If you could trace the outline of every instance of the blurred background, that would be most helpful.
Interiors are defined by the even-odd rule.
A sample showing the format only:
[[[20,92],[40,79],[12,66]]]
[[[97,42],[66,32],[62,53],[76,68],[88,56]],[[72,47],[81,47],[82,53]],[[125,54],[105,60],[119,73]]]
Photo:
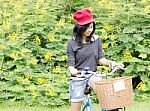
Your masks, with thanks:
[[[69,104],[69,73],[67,69],[67,63],[66,48],[68,40],[71,39],[72,32],[75,22],[72,17],[72,15],[77,9],[88,8],[93,11],[96,22],[96,34],[99,35],[103,43],[103,48],[106,58],[125,64],[125,71],[120,73],[123,76],[127,76],[140,77],[141,80],[134,89],[134,95],[135,101],[143,102],[150,99],[150,9],[149,0],[0,0],[0,103],[9,102],[11,103],[19,101],[29,105],[35,105],[40,104],[46,106],[60,106]],[[99,65],[98,69],[100,73],[107,73],[110,69],[105,66]],[[92,98],[96,104],[98,101],[93,93]],[[121,75],[117,73],[116,76]]]

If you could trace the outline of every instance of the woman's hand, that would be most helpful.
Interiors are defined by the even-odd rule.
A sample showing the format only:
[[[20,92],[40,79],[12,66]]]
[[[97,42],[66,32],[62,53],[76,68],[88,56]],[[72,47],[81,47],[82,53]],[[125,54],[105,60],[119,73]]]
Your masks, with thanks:
[[[68,68],[71,74],[71,75],[75,76],[79,74],[79,71],[75,68],[73,66],[69,66]]]
[[[113,69],[117,67],[117,69],[123,69],[124,68],[124,64],[115,62],[116,61],[111,61],[109,62],[109,66],[112,70]]]

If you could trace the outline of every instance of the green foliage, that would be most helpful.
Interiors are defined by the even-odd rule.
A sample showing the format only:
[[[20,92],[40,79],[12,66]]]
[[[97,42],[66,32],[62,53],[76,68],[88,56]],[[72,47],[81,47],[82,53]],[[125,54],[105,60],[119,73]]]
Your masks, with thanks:
[[[69,100],[69,93],[68,89],[69,79],[69,74],[67,70],[67,64],[66,49],[67,41],[70,39],[74,22],[71,15],[78,9],[89,7],[93,11],[96,22],[96,34],[100,35],[103,43],[103,48],[105,52],[106,58],[124,63],[126,68],[124,75],[140,75],[146,86],[137,91],[139,99],[142,91],[147,98],[150,87],[149,85],[150,71],[150,54],[149,19],[150,7],[147,0],[140,0],[137,1],[133,0],[128,1],[104,0],[57,0],[57,2],[54,0],[31,0],[27,2],[26,0],[0,0],[0,70],[0,101],[8,101],[6,100],[17,101],[22,100],[31,105],[39,103],[43,105],[51,105],[49,106],[68,104]],[[100,70],[105,67],[99,66]]]

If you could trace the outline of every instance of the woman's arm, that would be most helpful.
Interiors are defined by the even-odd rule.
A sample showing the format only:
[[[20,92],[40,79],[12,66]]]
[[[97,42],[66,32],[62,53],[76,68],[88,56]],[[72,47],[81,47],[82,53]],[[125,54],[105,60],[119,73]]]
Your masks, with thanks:
[[[121,66],[123,69],[124,65],[122,63],[118,63],[114,61],[109,60],[105,58],[101,58],[100,60],[99,58],[99,62],[103,65],[109,66],[112,70],[115,66]]]
[[[101,58],[100,60],[99,58],[99,62],[103,65],[110,66],[110,63],[111,61],[105,58]]]
[[[72,48],[71,43],[70,41],[67,46],[67,50],[68,64],[68,69],[71,74],[72,75],[76,76],[78,72],[78,70],[74,67],[75,65],[75,55],[74,57],[75,54]]]

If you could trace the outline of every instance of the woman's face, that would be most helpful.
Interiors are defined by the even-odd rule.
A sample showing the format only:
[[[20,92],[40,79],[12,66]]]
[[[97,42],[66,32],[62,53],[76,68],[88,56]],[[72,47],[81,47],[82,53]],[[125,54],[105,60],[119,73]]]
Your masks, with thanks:
[[[91,32],[92,34],[93,28],[93,23],[90,23],[86,30],[83,34],[83,36],[87,36],[85,37],[90,36]]]

